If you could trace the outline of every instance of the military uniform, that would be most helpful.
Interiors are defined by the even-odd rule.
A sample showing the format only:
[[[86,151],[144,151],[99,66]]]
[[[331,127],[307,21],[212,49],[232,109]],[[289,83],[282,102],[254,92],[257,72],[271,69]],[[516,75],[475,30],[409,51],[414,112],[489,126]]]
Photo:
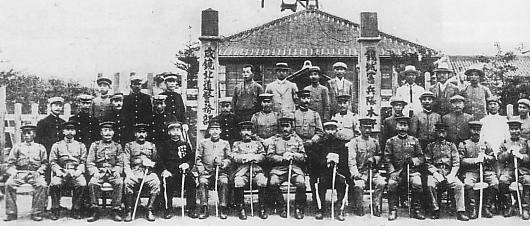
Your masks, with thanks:
[[[283,217],[288,217],[283,206],[285,206],[285,202],[279,188],[280,185],[288,180],[289,168],[289,161],[286,161],[283,157],[284,153],[289,152],[293,155],[292,161],[291,182],[296,188],[295,203],[297,209],[295,213],[297,218],[303,217],[303,211],[305,206],[306,196],[305,191],[306,189],[304,167],[306,160],[306,153],[303,145],[303,141],[298,137],[293,134],[287,140],[282,137],[282,135],[277,135],[271,138],[267,148],[267,159],[270,163],[272,167],[270,171],[270,176],[269,183],[271,187],[271,196],[281,208],[280,215]]]
[[[459,153],[461,160],[461,171],[463,175],[466,195],[465,195],[469,208],[471,212],[470,217],[471,219],[476,218],[476,212],[478,207],[477,202],[477,194],[473,188],[476,183],[480,182],[480,173],[479,162],[477,158],[481,152],[485,155],[483,166],[483,181],[488,184],[488,188],[486,188],[486,192],[484,206],[485,206],[484,210],[488,211],[491,206],[491,202],[498,191],[499,181],[495,172],[495,158],[493,151],[488,143],[484,141],[476,141],[469,139],[459,144]],[[468,124],[472,127],[481,127],[481,123],[472,121]]]
[[[353,113],[349,110],[347,113],[343,115],[340,113],[335,114],[332,118],[332,120],[336,120],[338,123],[338,131],[336,136],[341,140],[347,142],[351,140],[355,137],[358,132],[357,131],[359,130],[358,125],[358,116]]]
[[[304,141],[304,145],[306,149],[311,148],[312,144],[317,143],[322,135],[323,131],[321,118],[318,113],[310,109],[306,109],[300,108],[295,111],[294,116],[295,121],[294,124],[294,128],[297,135]],[[310,96],[310,91],[304,90],[298,93],[301,99],[305,96]]]
[[[314,87],[316,86],[311,85],[304,88],[304,90],[307,90],[311,92],[311,100],[312,100],[308,108],[318,113],[323,120],[329,120],[330,118],[330,105],[329,92],[328,88],[322,85],[318,84],[317,83],[318,86]]]
[[[132,93],[124,97],[123,104],[123,108],[121,112],[123,115],[123,121],[125,129],[121,135],[124,142],[130,142],[134,140],[134,125],[139,123],[150,124],[149,120],[152,114],[152,109],[151,98],[149,95],[142,93]]]
[[[254,133],[258,137],[263,140],[267,139],[277,134],[278,130],[278,119],[280,118],[277,112],[272,112],[266,113],[262,111],[261,111],[254,114],[251,119],[254,129],[253,128]]]
[[[510,192],[510,184],[515,181],[515,171],[514,158],[517,158],[513,152],[517,152],[522,157],[518,159],[518,180],[523,186],[522,195],[522,205],[524,208],[523,218],[528,219],[528,205],[530,201],[530,169],[529,165],[530,159],[529,155],[530,153],[530,148],[526,139],[521,137],[516,139],[512,136],[511,138],[501,143],[500,150],[497,156],[498,166],[500,167],[499,184],[499,188],[503,203],[506,209],[513,209],[510,193],[513,193],[516,198],[516,192]],[[520,128],[522,124],[518,121],[510,120],[509,122],[511,131],[513,126]]]
[[[168,114],[174,115],[178,121],[184,124],[188,123],[187,122],[186,111],[186,106],[185,106],[183,101],[181,95],[175,92],[166,91],[159,94],[161,95],[165,95],[167,96],[165,100],[166,107],[165,110]]]
[[[167,193],[167,197],[174,197],[175,192],[180,190],[182,179],[182,172],[179,168],[180,164],[187,163],[190,168],[185,173],[185,188],[187,193],[186,198],[186,205],[189,217],[196,218],[195,210],[196,204],[196,188],[195,179],[191,171],[195,163],[195,153],[189,145],[185,141],[169,139],[163,142],[158,149],[160,158],[157,168],[161,172],[165,170],[169,171],[172,175],[172,176],[166,178],[166,184],[164,184]],[[172,208],[172,199],[167,199],[167,203],[168,208]],[[170,209],[166,209],[166,218],[170,218]],[[168,128],[173,125],[169,124]]]
[[[65,139],[54,144],[51,151],[49,159],[53,174],[50,184],[50,195],[52,199],[52,213],[54,216],[55,220],[59,217],[61,192],[65,187],[73,187],[72,206],[72,211],[74,218],[80,219],[80,210],[83,199],[83,193],[86,188],[87,184],[84,174],[86,165],[87,151],[86,146],[82,143],[78,141]]]
[[[50,152],[52,145],[58,141],[62,140],[63,136],[61,132],[61,126],[65,121],[58,116],[51,114],[46,117],[38,122],[36,132],[35,142],[43,145],[46,149],[48,156]]]
[[[79,123],[77,131],[75,138],[78,141],[82,142],[84,145],[89,147],[94,141],[100,140],[99,127],[99,120],[92,116],[87,113],[81,113],[81,112],[71,117],[70,117],[69,121],[75,121]]]
[[[418,113],[412,117],[411,127],[410,132],[411,135],[417,137],[420,143],[423,150],[427,147],[427,145],[435,140],[435,124],[443,122],[441,117],[437,112],[429,111],[424,109],[424,110]]]
[[[120,145],[125,145],[125,141],[123,138],[122,134],[124,133],[125,129],[124,121],[125,121],[122,109],[118,109],[114,108],[112,110],[108,111],[101,121],[109,121],[114,122],[114,133],[113,140],[116,142],[122,144]],[[115,93],[111,98],[112,102],[118,99],[123,99],[123,94],[121,93]]]
[[[341,95],[348,95],[352,98],[356,89],[354,87],[353,83],[345,78],[344,77],[340,78],[336,77],[328,81],[330,94],[331,106],[331,113],[334,114],[338,112],[339,111],[339,107],[337,101],[337,97]],[[347,70],[347,66],[345,63],[341,62],[337,62],[333,64],[332,68],[334,69],[338,67],[341,67],[345,69],[343,70]],[[354,110],[356,109],[353,109],[353,104],[349,110],[355,111]],[[353,103],[353,98],[352,100],[351,98],[351,103]]]
[[[420,219],[425,218],[421,213],[421,197],[423,197],[423,189],[420,174],[420,169],[425,160],[423,152],[419,143],[418,139],[407,134],[408,135],[402,137],[398,135],[395,136],[386,141],[384,153],[385,161],[387,164],[387,171],[389,175],[388,185],[389,205],[389,211],[392,211],[389,215],[389,220],[395,220],[398,198],[397,190],[399,185],[406,183],[407,179],[411,185],[412,197],[411,206],[413,210],[413,217]],[[411,118],[405,117],[397,118],[398,123],[402,120],[408,123]],[[409,178],[407,178],[407,165],[410,166]]]
[[[10,152],[7,161],[7,171],[10,175],[5,184],[6,188],[5,193],[5,207],[7,218],[6,220],[13,220],[17,218],[16,189],[23,184],[30,184],[34,189],[31,209],[32,219],[37,221],[42,220],[41,214],[45,211],[45,207],[47,200],[47,184],[45,180],[44,174],[48,164],[48,160],[45,147],[43,145],[33,142],[21,142],[23,143],[16,144]]]
[[[121,209],[123,185],[123,179],[121,176],[124,164],[123,159],[123,151],[121,145],[113,141],[107,141],[101,140],[93,143],[92,144],[89,150],[87,160],[87,169],[90,175],[92,176],[88,184],[92,207],[94,212],[90,220],[95,216],[94,220],[98,220],[98,200],[101,196],[101,187],[105,182],[110,183],[113,189],[112,196],[112,205],[116,216],[119,216],[119,210]],[[119,220],[116,217],[115,220]]]
[[[232,152],[230,153],[230,157],[236,169],[233,172],[233,178],[235,190],[235,202],[239,207],[239,211],[245,211],[243,206],[244,204],[244,198],[243,194],[245,186],[250,183],[256,184],[258,188],[258,201],[260,208],[260,216],[262,219],[266,218],[265,207],[266,193],[267,179],[261,166],[265,162],[266,156],[265,150],[261,142],[252,140],[245,140],[241,141],[236,141],[233,145]],[[249,122],[244,122],[240,127],[246,126],[250,129],[253,125]],[[246,219],[246,213],[240,213],[240,217]],[[252,181],[249,180],[251,176]]]
[[[166,140],[170,139],[168,132],[167,125],[171,122],[177,121],[176,116],[167,111],[167,105],[163,112],[159,112],[155,109],[153,112],[151,122],[149,135],[148,139],[156,145],[159,145]],[[153,103],[155,106],[157,101],[165,101],[168,97],[164,95],[155,95],[153,98]]]
[[[230,145],[227,140],[219,139],[220,140],[204,139],[198,146],[195,161],[195,165],[199,175],[199,188],[198,195],[200,200],[201,212],[199,218],[203,219],[207,217],[208,207],[207,209],[208,199],[208,188],[211,184],[215,184],[215,180],[217,179],[219,188],[218,196],[222,214],[226,213],[228,187],[228,170],[231,162],[229,158],[230,150]],[[216,167],[219,166],[218,177],[216,179]],[[215,127],[219,127],[218,123]],[[214,127],[212,124],[210,128]]]
[[[459,153],[455,144],[444,139],[435,141],[427,145],[425,152],[425,156],[427,175],[427,190],[430,200],[428,200],[432,206],[434,220],[439,218],[438,192],[448,188],[452,189],[456,203],[456,211],[459,212],[459,219],[466,220],[467,216],[463,217],[462,215],[465,211],[464,188],[464,184],[457,178],[455,173],[454,177],[447,177],[454,169],[458,169],[460,166],[460,158]],[[443,124],[438,124],[439,129],[445,129]]]
[[[469,129],[468,122],[472,121],[473,116],[465,113],[460,113],[452,112],[447,114],[442,117],[442,122],[448,126],[447,133],[448,133],[447,140],[454,143],[458,145],[462,142],[468,139],[470,134]]]
[[[382,153],[380,149],[379,143],[376,139],[369,137],[367,139],[360,136],[351,140],[346,146],[348,149],[348,165],[350,176],[351,174],[353,189],[353,203],[361,215],[363,214],[362,210],[363,204],[363,198],[364,189],[369,186],[369,170],[372,170],[372,189],[374,190],[371,205],[374,207],[374,216],[380,216],[382,210],[380,205],[382,198],[383,190],[386,185],[386,180],[379,172],[379,168]],[[373,166],[368,160],[373,157]]]
[[[213,120],[218,121],[221,127],[221,134],[220,138],[227,141],[228,141],[231,145],[234,141],[239,140],[239,135],[237,127],[237,125],[240,121],[239,117],[233,113],[230,113],[226,114],[220,114],[212,119]]]
[[[160,191],[160,181],[157,175],[152,170],[156,161],[158,161],[158,157],[157,150],[154,144],[148,141],[141,143],[134,141],[126,144],[124,148],[124,168],[125,178],[124,182],[125,186],[125,201],[126,211],[129,215],[133,207],[133,193],[142,191],[136,190],[142,181],[143,180],[144,185],[143,189],[147,189],[147,192],[150,196],[147,206],[148,211],[153,211],[154,202]],[[145,162],[152,162],[151,166]],[[149,216],[148,215],[148,220],[152,221]],[[145,124],[144,126],[140,129],[145,129]],[[128,221],[127,217],[125,220]]]
[[[112,106],[109,94],[103,95],[102,94],[97,97],[93,99],[92,108],[92,116],[98,119],[99,120],[103,118],[108,112],[112,110]],[[101,77],[97,79],[97,84],[100,85],[100,83],[105,83],[110,87],[112,83],[111,79]]]

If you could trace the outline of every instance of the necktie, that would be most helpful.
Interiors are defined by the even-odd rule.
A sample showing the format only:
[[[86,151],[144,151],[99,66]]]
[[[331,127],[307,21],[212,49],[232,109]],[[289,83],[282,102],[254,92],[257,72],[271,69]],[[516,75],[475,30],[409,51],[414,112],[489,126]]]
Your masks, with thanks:
[[[412,98],[413,93],[412,89],[412,85],[409,86],[410,90],[410,101],[411,105],[413,101],[413,96]]]

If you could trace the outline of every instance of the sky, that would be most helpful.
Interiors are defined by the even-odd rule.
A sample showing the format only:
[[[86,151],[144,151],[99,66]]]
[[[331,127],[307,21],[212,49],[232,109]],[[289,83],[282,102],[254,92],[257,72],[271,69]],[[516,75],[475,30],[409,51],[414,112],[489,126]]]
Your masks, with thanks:
[[[280,12],[281,0],[265,0],[265,7],[261,8],[261,0],[144,0],[140,1],[120,0],[0,0],[0,71],[10,69],[46,77],[57,77],[89,82],[95,80],[98,72],[108,76],[118,72],[127,74],[132,71],[142,75],[167,71],[177,72],[175,55],[189,40],[196,41],[200,33],[200,23],[201,11],[210,8],[219,11],[219,28],[221,36],[227,36],[293,13],[288,10]],[[522,43],[530,50],[530,0],[445,0],[441,1],[405,0],[319,0],[320,10],[359,23],[360,12],[367,11],[377,12],[380,30],[408,40],[422,44],[450,55],[495,54],[494,42],[499,42],[504,50],[512,50]]]

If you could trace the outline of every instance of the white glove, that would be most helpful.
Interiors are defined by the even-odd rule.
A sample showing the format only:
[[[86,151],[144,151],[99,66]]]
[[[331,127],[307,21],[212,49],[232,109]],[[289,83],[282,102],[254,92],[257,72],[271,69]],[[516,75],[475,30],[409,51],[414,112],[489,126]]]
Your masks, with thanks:
[[[328,153],[326,157],[327,161],[327,163],[331,163],[332,162],[336,164],[340,163],[339,162],[339,155],[336,153]]]
[[[186,171],[190,167],[188,163],[182,163],[179,167],[182,171]]]
[[[173,176],[172,175],[168,170],[164,170],[161,174],[162,177],[165,178]]]

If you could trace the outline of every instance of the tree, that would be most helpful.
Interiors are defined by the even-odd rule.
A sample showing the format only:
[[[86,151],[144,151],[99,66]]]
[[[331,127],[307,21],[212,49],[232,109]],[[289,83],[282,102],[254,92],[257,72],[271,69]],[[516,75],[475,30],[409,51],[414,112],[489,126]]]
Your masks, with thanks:
[[[176,53],[177,61],[175,64],[179,69],[186,71],[188,80],[187,84],[187,88],[197,88],[197,77],[199,70],[199,64],[198,57],[196,54],[200,49],[199,42],[191,42],[191,41],[185,44],[185,48],[183,50],[179,50],[177,54]]]

